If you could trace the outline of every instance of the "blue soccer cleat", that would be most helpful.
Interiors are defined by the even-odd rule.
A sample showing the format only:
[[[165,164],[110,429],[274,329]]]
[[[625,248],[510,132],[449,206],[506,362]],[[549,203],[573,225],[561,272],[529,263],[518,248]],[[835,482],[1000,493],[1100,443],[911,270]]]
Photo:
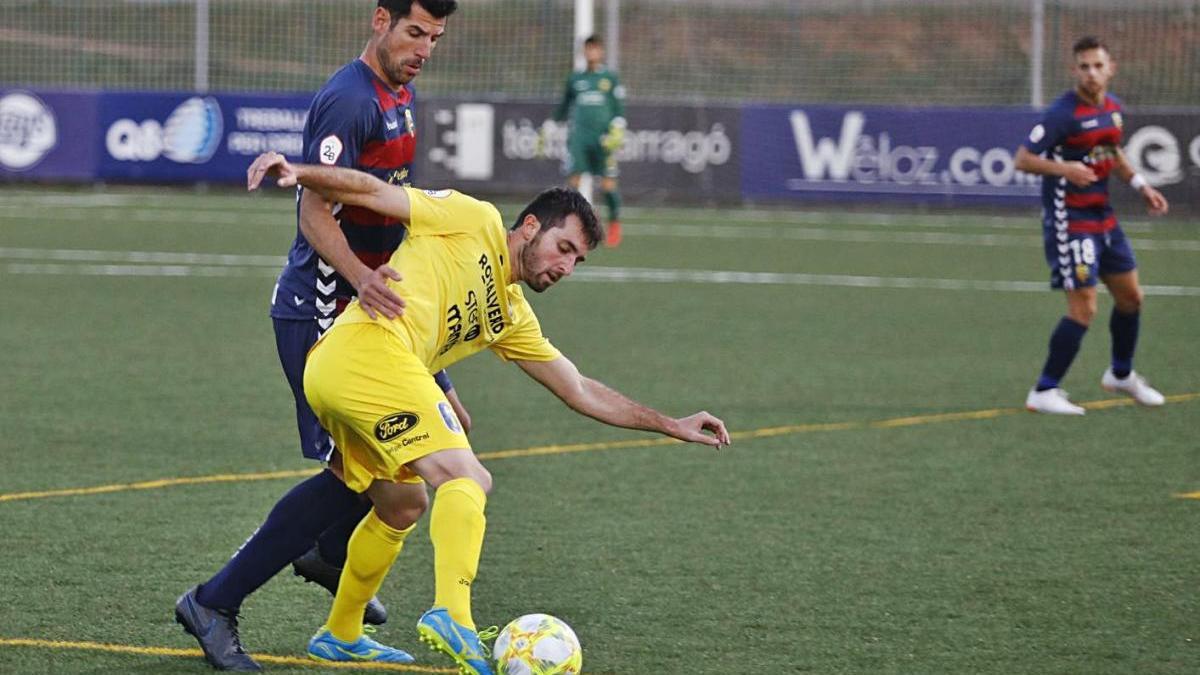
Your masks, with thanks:
[[[195,637],[202,649],[205,658],[216,670],[252,672],[262,671],[262,667],[246,653],[240,641],[238,629],[238,614],[236,610],[225,610],[210,608],[200,604],[196,597],[200,586],[194,586],[178,599],[175,609],[176,621],[182,625],[187,633]]]
[[[415,659],[405,651],[384,645],[364,635],[353,642],[344,642],[334,637],[326,627],[322,626],[309,642],[307,650],[309,657],[315,660],[330,662],[359,662],[412,663]]]
[[[490,653],[480,640],[494,638],[499,630],[495,627],[487,628],[480,634],[454,621],[450,616],[446,608],[436,607],[424,613],[419,620],[417,627],[420,640],[429,645],[431,649],[442,651],[453,659],[463,675],[495,675],[489,664]]]

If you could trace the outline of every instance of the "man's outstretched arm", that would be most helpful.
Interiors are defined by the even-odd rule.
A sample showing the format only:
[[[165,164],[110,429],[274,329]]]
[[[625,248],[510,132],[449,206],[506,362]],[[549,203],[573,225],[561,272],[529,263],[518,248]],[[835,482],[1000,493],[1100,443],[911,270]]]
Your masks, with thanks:
[[[722,420],[704,411],[682,418],[672,418],[656,410],[638,403],[597,381],[582,375],[571,361],[564,356],[551,361],[516,361],[523,371],[551,391],[572,409],[609,425],[656,432],[685,441],[705,444],[719,448],[730,443],[730,436]]]
[[[324,196],[328,201],[364,207],[377,213],[393,217],[407,223],[411,217],[411,203],[404,188],[388,184],[366,173],[341,167],[333,167],[290,163],[280,153],[268,152],[256,158],[247,171],[247,190],[255,190],[267,175],[278,175],[277,184],[281,187],[290,187],[299,184]]]

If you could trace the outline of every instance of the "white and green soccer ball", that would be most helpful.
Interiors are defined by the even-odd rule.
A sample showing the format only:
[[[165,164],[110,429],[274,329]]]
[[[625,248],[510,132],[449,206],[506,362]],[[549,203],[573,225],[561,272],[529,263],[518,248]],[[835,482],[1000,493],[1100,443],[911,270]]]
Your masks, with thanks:
[[[575,632],[564,622],[557,618],[546,614],[529,614],[516,619],[503,628],[496,639],[493,650],[497,675],[577,675],[581,672],[582,660],[582,650]]]

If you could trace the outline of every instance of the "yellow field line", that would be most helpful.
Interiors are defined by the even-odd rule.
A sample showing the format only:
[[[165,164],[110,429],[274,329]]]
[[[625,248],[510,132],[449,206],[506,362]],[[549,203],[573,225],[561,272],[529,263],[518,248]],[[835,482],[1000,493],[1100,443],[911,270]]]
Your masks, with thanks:
[[[872,429],[889,429],[961,421],[993,419],[1025,412],[1023,408],[999,408],[971,411],[920,415],[869,421],[801,424],[732,432],[731,439],[741,440],[820,432]],[[162,479],[124,484],[115,484],[78,488],[0,494],[0,502],[154,489],[183,485],[230,482],[243,482],[304,477],[317,473],[313,468],[260,473],[232,474]],[[479,453],[480,460],[495,460],[618,449],[657,447],[679,444],[675,439],[661,437],[586,443],[547,445]],[[1131,406],[1134,402],[1127,398],[1097,400],[1080,403],[1082,407],[1092,410]],[[1200,392],[1165,396],[1168,403],[1179,403],[1200,399]],[[1177,496],[1184,498],[1200,498],[1190,494]]]
[[[70,649],[147,656],[158,656],[203,658],[203,653],[198,649],[136,646],[82,641],[68,641],[16,638],[0,638],[0,646],[17,647],[28,647],[50,649]],[[387,663],[337,663],[321,662],[307,658],[271,655],[267,654],[251,654],[256,661],[270,664],[358,670],[381,670],[417,673],[457,673],[458,669]]]
[[[313,469],[304,469],[259,473],[237,474],[222,474],[206,476],[162,479],[126,484],[113,484],[82,488],[75,488],[41,491],[0,494],[0,502],[53,497],[90,495],[137,490],[157,489],[180,485],[232,482],[245,482],[310,476],[317,472]]]

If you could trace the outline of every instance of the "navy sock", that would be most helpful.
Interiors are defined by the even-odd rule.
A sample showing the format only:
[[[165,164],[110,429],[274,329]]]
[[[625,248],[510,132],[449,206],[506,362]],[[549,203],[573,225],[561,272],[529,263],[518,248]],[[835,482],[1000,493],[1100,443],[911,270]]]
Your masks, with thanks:
[[[198,590],[197,601],[209,608],[236,610],[245,598],[264,584],[293,560],[311,548],[319,535],[333,524],[346,517],[352,510],[356,512],[361,508],[360,496],[348,488],[331,471],[325,470],[295,486],[276,503],[265,521],[222,568]]]
[[[1069,368],[1077,353],[1088,327],[1065,316],[1060,319],[1051,337],[1049,345],[1049,353],[1036,387],[1039,392],[1057,387]]]
[[[1140,322],[1140,311],[1129,314],[1121,313],[1115,307],[1110,317],[1109,325],[1112,338],[1112,371],[1119,378],[1126,378],[1132,371],[1132,363],[1138,337]]]
[[[361,499],[361,507],[340,520],[321,534],[317,541],[317,545],[322,560],[336,567],[343,567],[346,559],[347,553],[348,540],[361,521],[371,509],[372,505],[369,500]]]

